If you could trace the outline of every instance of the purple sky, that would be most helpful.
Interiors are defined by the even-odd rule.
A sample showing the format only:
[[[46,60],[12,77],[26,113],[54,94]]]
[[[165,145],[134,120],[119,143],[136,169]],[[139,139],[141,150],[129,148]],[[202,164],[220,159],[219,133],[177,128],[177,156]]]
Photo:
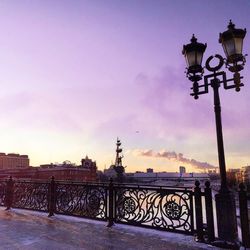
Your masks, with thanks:
[[[205,59],[212,54],[224,53],[218,41],[219,32],[224,32],[230,18],[238,27],[245,28],[250,32],[250,2],[246,0],[230,1],[187,1],[143,0],[110,1],[93,0],[85,1],[7,0],[0,3],[0,130],[0,151],[5,152],[14,152],[30,155],[31,165],[69,160],[77,163],[87,154],[96,161],[99,169],[109,166],[114,157],[115,140],[118,135],[123,143],[125,156],[123,164],[128,166],[126,171],[143,170],[150,167],[160,171],[177,171],[178,165],[186,165],[189,171],[197,170],[197,166],[188,163],[193,160],[218,166],[212,92],[196,100],[189,96],[191,83],[184,77],[185,62],[181,53],[183,44],[187,44],[194,32],[200,41],[208,44]],[[243,72],[245,86],[239,94],[232,90],[221,89],[222,115],[227,168],[240,167],[250,163],[250,132],[249,127],[250,117],[249,102],[250,98],[249,73],[250,65],[248,61]],[[186,162],[176,158],[157,157],[162,152],[182,154]],[[244,46],[244,53],[250,53],[250,41],[247,33]],[[148,158],[141,152],[154,151]]]

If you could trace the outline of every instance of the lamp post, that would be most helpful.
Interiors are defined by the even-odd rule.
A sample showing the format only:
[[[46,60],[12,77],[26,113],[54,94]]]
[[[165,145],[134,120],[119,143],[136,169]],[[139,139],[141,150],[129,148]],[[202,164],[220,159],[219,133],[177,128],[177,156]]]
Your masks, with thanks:
[[[219,34],[219,43],[221,43],[225,53],[226,58],[225,59],[220,55],[211,56],[206,60],[205,69],[211,73],[204,75],[204,83],[200,83],[203,77],[204,71],[202,64],[203,55],[207,46],[206,44],[198,43],[194,35],[193,36],[190,43],[183,46],[183,53],[187,62],[187,70],[186,74],[188,79],[193,83],[191,96],[198,100],[199,96],[200,95],[208,93],[210,85],[212,87],[214,98],[214,106],[217,138],[218,154],[221,183],[220,189],[215,198],[216,202],[216,206],[218,230],[219,239],[224,241],[237,242],[237,228],[236,213],[235,200],[233,195],[228,188],[227,183],[225,158],[224,151],[221,115],[221,108],[220,103],[219,88],[223,85],[224,89],[234,89],[239,92],[241,87],[244,86],[241,82],[242,77],[239,72],[244,69],[245,57],[242,53],[243,41],[246,34],[246,29],[236,29],[234,24],[230,20],[227,31]],[[224,65],[234,76],[231,78],[227,78],[225,71],[221,70]],[[211,60],[217,60],[217,65],[211,66]]]

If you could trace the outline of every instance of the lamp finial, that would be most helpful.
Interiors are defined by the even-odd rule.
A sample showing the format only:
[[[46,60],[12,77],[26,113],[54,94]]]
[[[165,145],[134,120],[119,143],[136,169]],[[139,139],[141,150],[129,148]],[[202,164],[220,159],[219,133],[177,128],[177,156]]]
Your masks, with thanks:
[[[191,40],[190,40],[192,43],[196,43],[197,41],[197,39],[193,33]]]
[[[228,27],[229,30],[231,30],[235,28],[235,23],[234,25],[231,19],[230,19]]]

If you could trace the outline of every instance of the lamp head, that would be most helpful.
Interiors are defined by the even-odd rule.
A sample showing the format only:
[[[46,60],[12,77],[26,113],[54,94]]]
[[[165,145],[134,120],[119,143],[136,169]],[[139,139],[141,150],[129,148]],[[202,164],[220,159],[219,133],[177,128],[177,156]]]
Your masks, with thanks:
[[[207,45],[206,44],[198,43],[196,38],[193,33],[193,35],[190,41],[192,42],[183,46],[182,54],[183,54],[186,60],[187,65],[188,73],[194,73],[192,74],[202,73],[203,69],[202,67],[202,63],[203,55],[206,49]]]
[[[235,72],[242,70],[245,62],[245,58],[242,53],[243,45],[243,41],[246,34],[246,29],[237,29],[230,19],[230,21],[228,26],[228,30],[227,30],[219,35],[219,43],[221,43],[226,57],[226,63],[228,66],[230,71]]]

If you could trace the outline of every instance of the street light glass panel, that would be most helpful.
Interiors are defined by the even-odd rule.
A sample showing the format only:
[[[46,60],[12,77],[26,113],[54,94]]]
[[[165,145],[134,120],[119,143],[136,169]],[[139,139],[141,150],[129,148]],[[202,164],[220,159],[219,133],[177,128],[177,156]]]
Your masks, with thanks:
[[[228,26],[228,30],[220,34],[219,42],[222,44],[225,54],[227,58],[228,62],[233,63],[237,62],[237,61],[241,60],[242,56],[243,40],[245,36],[246,32],[246,29],[236,29],[234,24],[233,24],[230,19],[230,22]]]
[[[225,40],[222,44],[225,54],[227,58],[235,54],[235,43],[233,38],[231,39],[230,39],[226,41]]]
[[[186,57],[187,67],[191,67],[197,65],[196,60],[196,51],[190,51],[186,53]]]
[[[242,54],[243,44],[243,39],[241,38],[235,38],[235,50],[236,54]]]
[[[202,64],[203,52],[199,51],[197,51],[196,56],[196,61],[197,65],[201,65]]]
[[[224,51],[227,58],[234,55],[242,55],[243,40],[244,39],[235,37],[223,42],[222,46],[223,46]]]

